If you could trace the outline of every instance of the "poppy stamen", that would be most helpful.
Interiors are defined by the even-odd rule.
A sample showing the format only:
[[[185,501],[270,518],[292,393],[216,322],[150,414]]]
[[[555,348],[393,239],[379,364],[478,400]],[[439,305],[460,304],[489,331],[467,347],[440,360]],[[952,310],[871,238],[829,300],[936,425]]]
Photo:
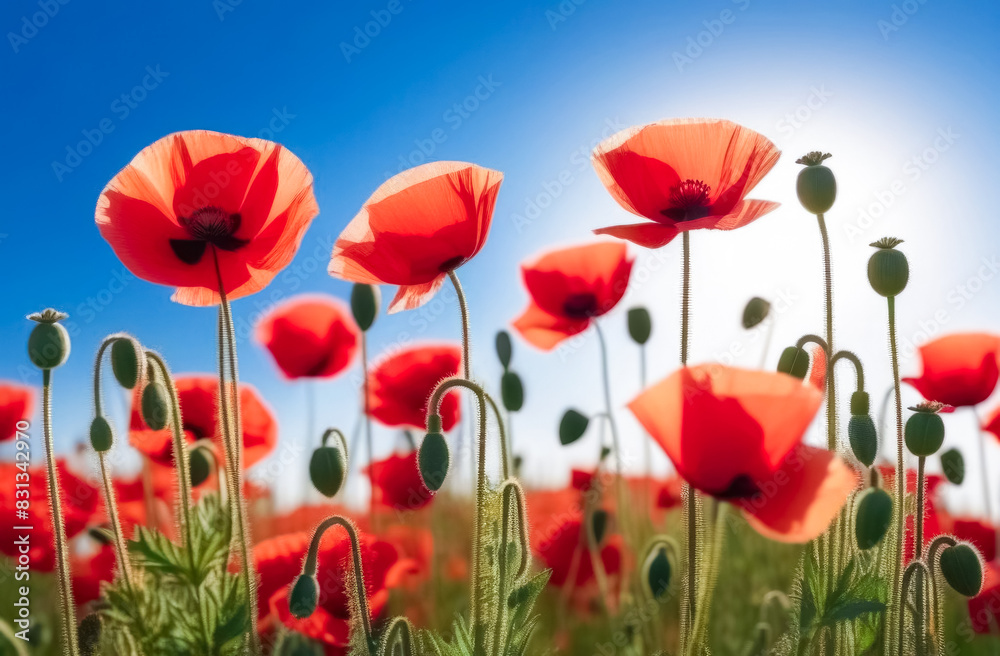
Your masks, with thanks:
[[[700,180],[686,179],[676,186],[671,188],[669,201],[672,206],[662,212],[666,217],[676,221],[688,221],[710,216],[710,208],[709,197],[711,186]]]
[[[590,293],[580,293],[569,295],[564,302],[563,309],[566,316],[573,319],[586,319],[594,317],[598,315],[598,303],[594,294]]]
[[[176,256],[186,264],[195,264],[199,262],[209,244],[226,251],[234,251],[248,244],[250,240],[234,237],[241,224],[241,217],[239,213],[229,213],[212,205],[195,211],[190,217],[179,217],[179,222],[193,239],[170,239],[170,245]]]

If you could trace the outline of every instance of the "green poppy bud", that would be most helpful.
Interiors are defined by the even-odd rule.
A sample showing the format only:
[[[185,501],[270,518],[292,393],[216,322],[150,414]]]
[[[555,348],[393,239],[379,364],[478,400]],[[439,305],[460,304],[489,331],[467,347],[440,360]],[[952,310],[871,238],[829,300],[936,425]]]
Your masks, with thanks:
[[[627,315],[627,321],[628,331],[633,341],[640,345],[644,345],[650,337],[651,333],[651,316],[648,310],[643,307],[636,307],[628,310]]]
[[[450,464],[450,452],[443,434],[436,431],[426,434],[419,448],[418,455],[418,463],[420,474],[425,486],[432,492],[438,491],[443,484],[448,472]]]
[[[868,263],[868,278],[873,289],[879,294],[885,297],[895,296],[905,289],[908,279],[909,272],[908,263],[905,255],[894,248],[903,241],[895,238],[884,238],[869,245],[878,249],[871,257]]]
[[[96,654],[101,640],[102,626],[99,614],[95,612],[86,615],[82,620],[77,630],[78,644],[80,652],[80,656],[92,656]]]
[[[126,389],[134,389],[139,379],[139,355],[131,339],[116,339],[112,344],[110,356],[113,374],[120,385]]]
[[[143,420],[151,430],[163,430],[167,425],[169,410],[168,394],[164,385],[157,382],[150,382],[144,388],[141,399],[141,412]]]
[[[211,464],[209,461],[209,456],[205,454],[207,447],[200,446],[191,449],[189,452],[189,474],[190,482],[192,487],[197,487],[206,481],[211,471]]]
[[[968,543],[962,542],[944,549],[940,556],[940,571],[949,585],[957,592],[967,597],[973,597],[979,594],[983,583],[983,568],[981,558],[977,551]]]
[[[359,328],[364,332],[372,326],[378,314],[381,300],[379,288],[373,285],[361,283],[355,283],[352,288],[350,302],[353,317]]]
[[[795,346],[791,346],[784,349],[779,359],[777,370],[779,372],[789,374],[803,380],[808,372],[810,361],[808,353],[804,350]]]
[[[315,449],[310,459],[309,468],[310,479],[314,487],[326,497],[331,498],[335,496],[341,488],[345,479],[346,471],[346,464],[343,454],[339,448],[324,445]]]
[[[748,330],[758,325],[766,319],[769,313],[771,305],[767,300],[759,297],[753,297],[747,303],[744,309],[742,320],[743,327]]]
[[[919,410],[907,420],[904,431],[905,443],[910,452],[919,457],[927,457],[937,452],[943,444],[945,430],[942,418],[934,412]]]
[[[796,163],[803,164],[807,167],[802,169],[798,175],[796,188],[798,197],[804,208],[811,213],[818,215],[827,212],[834,203],[837,191],[835,176],[831,170],[822,164],[824,160],[830,158],[831,154],[814,151],[799,159]]]
[[[871,467],[877,455],[878,448],[877,431],[872,417],[867,414],[862,415],[852,415],[849,420],[848,427],[849,442],[856,459],[867,467]]]
[[[964,480],[965,471],[964,458],[958,449],[953,448],[942,453],[941,458],[942,470],[949,482],[956,485],[961,485]]]
[[[859,549],[864,550],[872,548],[882,540],[888,530],[892,519],[893,507],[892,498],[884,489],[873,487],[867,489],[860,494],[860,500],[857,505],[857,512],[855,524],[856,541]]]
[[[870,408],[870,398],[867,392],[861,391],[857,391],[852,394],[850,402],[850,410],[852,415],[865,415],[869,414]]]
[[[573,409],[570,409],[566,411],[561,419],[559,427],[559,439],[561,444],[565,446],[571,444],[581,438],[586,431],[589,423],[588,417]]]
[[[672,567],[665,545],[659,544],[654,547],[645,559],[642,579],[647,592],[653,599],[662,600],[669,588],[672,574]]]
[[[99,453],[105,452],[111,449],[113,442],[113,431],[108,421],[102,416],[98,416],[94,418],[90,427],[90,439],[93,449]]]
[[[518,411],[522,408],[524,399],[524,391],[521,379],[515,372],[510,371],[506,371],[501,378],[501,397],[504,407],[509,411],[514,412]]]
[[[501,364],[505,370],[509,367],[512,356],[512,342],[509,333],[501,329],[497,334],[495,340],[495,347],[498,358]]]
[[[610,518],[608,512],[602,509],[595,509],[591,516],[591,530],[596,545],[601,545],[606,534]]]
[[[296,619],[303,619],[311,616],[316,609],[318,603],[319,591],[318,579],[313,575],[300,574],[294,582],[288,598],[289,610]]]
[[[70,339],[65,327],[58,322],[67,318],[67,314],[51,309],[47,309],[42,312],[29,315],[29,319],[38,323],[30,333],[28,341],[28,352],[31,362],[40,369],[47,370],[53,369],[65,363],[70,353]]]

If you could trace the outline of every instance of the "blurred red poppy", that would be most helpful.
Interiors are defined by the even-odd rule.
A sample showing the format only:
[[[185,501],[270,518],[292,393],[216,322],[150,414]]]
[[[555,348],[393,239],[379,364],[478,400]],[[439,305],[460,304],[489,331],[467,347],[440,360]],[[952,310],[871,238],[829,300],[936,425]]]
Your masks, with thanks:
[[[940,508],[939,489],[945,480],[942,475],[928,474],[925,478],[925,512],[923,530],[924,536],[924,547],[932,539],[947,532],[944,526],[946,519],[944,513]],[[904,537],[904,562],[910,562],[916,556],[915,541],[915,516],[912,512],[906,516],[906,523]],[[883,481],[882,488],[891,491],[895,489],[895,468],[890,465],[879,465],[878,469]],[[915,495],[917,491],[917,483],[918,475],[916,470],[908,469],[906,473],[906,491],[908,495]]]
[[[16,437],[18,422],[31,419],[34,405],[34,392],[32,388],[9,382],[0,381],[0,442],[12,440]]]
[[[175,380],[181,410],[182,424],[188,443],[201,439],[209,439],[219,443],[220,436],[218,424],[218,378],[213,375],[179,375]],[[243,466],[247,468],[260,461],[273,450],[277,442],[277,424],[272,412],[260,397],[253,386],[241,383],[239,396],[243,433]],[[162,465],[170,465],[173,461],[172,439],[169,427],[163,430],[155,431],[148,428],[143,421],[139,408],[141,391],[137,386],[131,414],[129,441],[133,446],[156,463]],[[221,462],[222,453],[220,448],[217,454]]]
[[[1000,337],[982,333],[959,333],[945,336],[922,345],[919,349],[924,371],[920,376],[901,379],[910,384],[928,400],[936,401],[957,407],[974,406],[987,399],[995,390],[1000,374],[998,367],[998,354],[1000,350]]]
[[[478,253],[487,239],[497,194],[503,178],[502,173],[469,163],[444,161],[424,164],[402,172],[383,183],[365,203],[360,211],[342,232],[334,247],[328,270],[331,275],[353,282],[398,285],[399,289],[389,308],[389,313],[418,307],[429,300],[441,286],[448,273],[463,265]]]
[[[405,348],[382,359],[369,371],[369,398],[368,407],[370,416],[388,426],[406,426],[421,430],[426,429],[426,418],[430,397],[438,383],[444,379],[458,374],[461,361],[461,348],[450,344],[423,344]],[[439,411],[442,419],[443,431],[451,430],[458,421],[460,414],[457,392],[448,392],[442,400]]]
[[[824,532],[859,481],[855,472],[834,453],[800,444],[821,403],[823,394],[814,386],[786,374],[745,370],[717,365],[683,368],[643,392],[628,405],[634,415],[672,460],[678,472],[692,487],[723,500],[738,501],[747,519],[756,530],[769,538],[786,542],[807,542]]]
[[[661,487],[657,495],[657,505],[660,509],[669,510],[681,507],[683,501],[682,492],[682,479],[677,476],[672,476]]]
[[[74,553],[71,557],[71,574],[74,602],[78,605],[82,605],[100,598],[100,587],[102,582],[111,582],[114,577],[117,565],[114,547],[111,543],[103,544],[96,550],[84,555]]]
[[[696,229],[731,230],[746,225],[779,206],[775,202],[744,199],[777,161],[781,153],[773,143],[758,133],[726,120],[708,119],[674,119],[626,129],[599,143],[592,155],[592,162],[602,182],[617,202],[628,211],[652,222],[616,226],[594,230],[598,234],[606,234],[628,240],[645,247],[658,248],[668,243],[681,232]]]
[[[573,588],[582,588],[595,581],[595,572],[582,533],[582,518],[578,515],[574,517],[568,517],[550,527],[548,531],[535,538],[534,550],[546,567],[551,569],[550,585],[561,587],[569,581],[575,558],[576,562],[576,575],[572,582]],[[600,557],[605,573],[609,576],[615,576],[622,570],[622,544],[619,536],[615,535],[605,540],[600,550]]]
[[[20,554],[19,547],[16,541],[25,531],[15,531],[14,526],[32,526],[28,554],[32,571],[51,572],[55,567],[54,535],[49,504],[47,467],[41,465],[30,467],[26,476],[14,462],[1,462],[0,467],[0,480],[10,481],[9,485],[0,485],[0,552],[15,560]],[[62,500],[62,510],[67,539],[71,539],[83,531],[91,521],[98,508],[100,497],[99,489],[75,474],[62,459],[57,459],[56,465]],[[17,515],[15,482],[28,481],[31,503],[27,520]]]
[[[567,338],[582,332],[590,326],[592,320],[612,310],[622,298],[627,288],[634,258],[629,258],[626,246],[620,243],[597,243],[551,251],[521,267],[523,280],[531,298],[528,308],[513,323],[514,328],[531,344],[544,350],[550,350]]]
[[[424,485],[417,463],[417,450],[406,454],[393,454],[382,460],[373,462],[366,469],[376,487],[373,492],[375,503],[385,507],[401,511],[406,510],[417,510],[429,504],[435,495]]]
[[[308,378],[327,378],[335,376],[351,364],[357,352],[358,330],[349,310],[342,302],[331,297],[319,295],[304,295],[296,297],[270,311],[256,326],[256,338],[269,352],[284,375],[289,379]]]
[[[987,562],[984,568],[984,583],[980,594],[968,600],[968,612],[974,632],[980,634],[996,633],[1000,628],[1000,563]]]
[[[258,543],[254,549],[254,558],[260,579],[258,593],[262,602],[259,609],[262,631],[274,630],[276,621],[329,647],[327,653],[345,653],[350,641],[350,598],[345,586],[350,585],[352,568],[349,541],[341,529],[327,531],[321,542],[318,559],[319,605],[310,617],[300,620],[294,618],[289,611],[287,596],[291,585],[299,573],[312,536],[309,531],[283,535]],[[370,612],[373,619],[380,615],[388,602],[390,589],[398,586],[414,566],[410,559],[401,559],[395,545],[363,534],[359,536],[363,568]]]
[[[997,534],[996,527],[986,521],[974,518],[952,518],[951,523],[951,528],[949,532],[959,539],[972,543],[978,550],[986,562],[993,561],[997,555]]]
[[[172,300],[188,305],[212,305],[219,302],[219,277],[230,299],[260,291],[292,259],[311,220],[318,212],[309,171],[295,155],[276,143],[195,129],[172,134],[145,148],[107,184],[98,201],[95,218],[100,231],[128,270],[144,280],[177,288]]]

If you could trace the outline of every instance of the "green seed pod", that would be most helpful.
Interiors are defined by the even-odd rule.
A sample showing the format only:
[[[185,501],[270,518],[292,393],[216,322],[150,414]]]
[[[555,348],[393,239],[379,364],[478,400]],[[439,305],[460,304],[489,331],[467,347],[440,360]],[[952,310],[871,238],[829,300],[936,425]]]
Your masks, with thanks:
[[[31,362],[40,369],[47,370],[53,369],[65,363],[70,353],[70,339],[65,327],[58,323],[69,315],[51,309],[47,309],[42,312],[29,315],[29,319],[38,323],[30,333],[28,341],[28,352]]]
[[[804,379],[808,371],[810,360],[808,353],[804,350],[795,346],[791,346],[784,349],[779,359],[777,370],[779,372],[789,374],[800,379]]]
[[[522,408],[524,399],[524,391],[521,379],[515,372],[510,371],[506,371],[501,378],[501,396],[504,407],[509,411],[514,412],[518,411]]]
[[[319,587],[317,578],[312,575],[300,574],[294,583],[288,597],[289,610],[296,619],[303,619],[312,615],[318,605]]]
[[[355,283],[352,288],[350,302],[352,313],[356,323],[363,332],[368,330],[373,324],[378,315],[381,299],[379,287],[373,285],[361,283]]]
[[[867,467],[871,467],[877,455],[878,448],[877,431],[872,417],[868,414],[860,415],[854,415],[850,416],[848,427],[849,442],[856,459]]]
[[[861,391],[857,391],[852,394],[850,402],[850,410],[852,415],[865,415],[869,414],[870,408],[870,398],[867,392]]]
[[[192,487],[198,487],[207,480],[211,471],[211,464],[209,461],[209,457],[205,452],[207,447],[200,446],[191,449],[189,452],[189,474],[190,482]]]
[[[871,257],[868,263],[868,278],[873,289],[879,294],[885,297],[895,296],[905,289],[908,279],[909,272],[908,263],[905,255],[894,248],[903,241],[892,238],[884,238],[869,245],[878,249]]]
[[[573,409],[569,409],[564,414],[560,422],[559,429],[559,439],[561,444],[565,446],[571,444],[581,438],[586,431],[589,423],[588,417]]]
[[[816,215],[825,213],[832,207],[836,198],[837,189],[835,176],[831,170],[821,163],[832,156],[828,153],[822,153],[814,151],[799,159],[796,163],[807,165],[798,175],[796,188],[799,201],[807,211]]]
[[[880,488],[868,488],[860,494],[855,524],[856,541],[859,549],[866,550],[875,546],[883,539],[890,525],[892,519],[893,505],[892,497],[884,490]]]
[[[425,435],[418,452],[418,464],[421,477],[428,490],[435,492],[439,490],[443,484],[448,472],[450,464],[450,453],[444,436],[439,432],[430,432]]]
[[[162,430],[167,426],[169,411],[168,393],[163,384],[156,382],[150,382],[144,388],[141,399],[141,412],[143,420],[151,430]]]
[[[334,497],[342,487],[346,473],[346,465],[344,457],[340,449],[332,446],[319,446],[313,453],[310,459],[309,468],[310,479],[315,488],[328,498]]]
[[[117,339],[112,343],[110,356],[113,374],[120,385],[126,389],[134,389],[139,379],[139,355],[131,339]]]
[[[907,419],[904,432],[905,442],[910,452],[919,457],[927,457],[937,452],[943,444],[945,430],[942,418],[934,412],[918,411]]]
[[[979,594],[983,583],[983,567],[980,555],[970,544],[962,542],[943,550],[940,557],[940,570],[948,584],[957,592],[967,597],[973,597]]]
[[[951,484],[960,485],[964,482],[965,471],[964,458],[958,449],[952,448],[941,454],[941,461],[943,472]]]
[[[753,297],[747,303],[744,309],[742,320],[743,327],[748,330],[758,325],[766,319],[769,313],[771,305],[767,300],[759,297]]]
[[[642,580],[647,593],[654,599],[661,601],[669,589],[672,573],[672,567],[665,545],[659,544],[654,547],[645,559]]]
[[[643,307],[636,307],[628,310],[627,315],[627,319],[628,331],[633,341],[640,345],[644,345],[650,337],[651,333],[651,316],[648,310]]]
[[[94,418],[90,427],[90,439],[93,449],[100,453],[110,450],[113,444],[113,431],[108,421],[102,416],[98,416]]]
[[[595,509],[591,516],[591,530],[596,545],[601,545],[606,534],[610,518],[608,512],[602,509]]]
[[[95,612],[87,615],[83,618],[77,630],[78,644],[80,652],[80,656],[92,656],[98,653],[97,651],[101,638],[102,626],[99,614]]]
[[[499,361],[505,370],[509,367],[512,356],[512,342],[509,333],[501,329],[496,335],[495,342],[495,348]]]

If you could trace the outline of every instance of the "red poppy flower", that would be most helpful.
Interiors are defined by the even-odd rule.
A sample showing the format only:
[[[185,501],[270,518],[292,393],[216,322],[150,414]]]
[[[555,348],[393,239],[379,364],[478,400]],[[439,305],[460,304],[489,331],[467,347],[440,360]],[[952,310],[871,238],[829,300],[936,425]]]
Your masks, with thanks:
[[[626,245],[619,243],[598,243],[547,252],[532,263],[522,265],[522,277],[531,298],[530,306],[512,324],[528,342],[544,350],[550,350],[562,341],[587,329],[593,319],[608,312],[616,306],[626,291],[634,259],[628,257]]]
[[[219,302],[219,271],[228,297],[235,298],[259,291],[292,259],[311,220],[318,212],[309,171],[295,155],[276,143],[201,130],[172,133],[142,150],[104,189],[97,204],[96,220],[101,233],[130,272],[145,280],[177,288],[172,300],[189,305],[211,305]]]
[[[801,439],[821,404],[823,394],[812,385],[786,374],[744,370],[717,365],[683,368],[643,392],[628,405],[634,415],[672,460],[677,471],[692,487],[721,499],[740,502],[748,521],[763,535],[783,542],[804,542],[823,534],[857,484],[857,474],[832,452],[802,445]]]
[[[209,439],[218,442],[221,438],[218,422],[218,378],[212,375],[179,375],[175,380],[181,409],[182,425],[188,442],[192,443],[199,439]],[[247,468],[260,461],[272,451],[277,441],[277,424],[273,414],[251,385],[241,383],[239,392],[243,434],[243,465]],[[141,391],[137,386],[135,399],[132,406],[129,441],[132,445],[157,464],[170,465],[173,461],[172,439],[169,427],[159,431],[150,430],[142,421],[139,398]],[[218,454],[221,459],[221,449]]]
[[[111,582],[114,577],[117,565],[114,545],[109,544],[102,544],[100,548],[86,555],[81,555],[74,553],[71,557],[71,577],[74,601],[78,606],[97,600],[100,596],[102,582]]]
[[[500,172],[463,162],[434,162],[406,170],[383,183],[365,203],[360,211],[343,231],[335,244],[328,270],[331,275],[353,282],[398,285],[399,289],[388,309],[389,313],[418,307],[428,301],[441,286],[447,274],[461,266],[477,254],[486,242],[496,198],[503,176]]]
[[[385,507],[397,510],[416,510],[429,504],[435,495],[424,485],[417,463],[417,450],[404,455],[393,454],[382,460],[371,463],[366,469],[370,474],[375,487],[373,492],[375,503]]]
[[[594,230],[598,234],[606,234],[628,240],[645,247],[658,248],[668,243],[681,232],[696,229],[732,230],[746,225],[776,208],[778,203],[744,198],[777,162],[780,154],[774,144],[760,134],[729,121],[712,119],[675,119],[627,129],[612,136],[598,145],[592,155],[592,162],[602,182],[617,202],[628,211],[652,221],[637,224],[616,226]]]
[[[572,583],[575,588],[582,588],[595,580],[595,572],[585,544],[583,541],[581,516],[567,517],[550,528],[550,530],[535,540],[534,549],[547,568],[551,569],[549,584],[560,588],[569,580],[575,552],[578,552],[576,567],[576,575]],[[620,536],[610,536],[600,548],[600,558],[606,574],[610,576],[616,576],[622,569],[623,552]]]
[[[444,379],[458,374],[461,362],[461,350],[458,346],[447,344],[425,344],[405,348],[381,360],[369,371],[369,415],[387,426],[408,426],[420,430],[425,430],[429,399],[435,387]],[[448,431],[457,423],[460,413],[457,394],[449,391],[442,400],[439,411],[442,418],[443,430]]]
[[[945,519],[944,514],[939,508],[938,488],[946,481],[941,475],[929,474],[925,476],[925,513],[923,529],[924,547],[931,540],[946,532],[943,525]],[[915,556],[915,515],[911,513],[906,516],[906,524],[904,534],[904,562],[910,562]],[[878,469],[883,481],[882,488],[891,491],[895,490],[895,468],[890,465],[879,465]],[[908,469],[906,473],[906,491],[908,495],[916,495],[918,474],[916,470]]]
[[[12,440],[16,437],[18,421],[30,420],[33,411],[34,401],[34,392],[32,388],[12,383],[0,381],[0,442]]]
[[[309,378],[327,378],[335,376],[351,364],[357,351],[358,329],[348,309],[343,303],[331,297],[316,295],[303,295],[295,298],[273,309],[256,326],[256,339],[268,350],[283,373],[288,379]]]
[[[995,633],[1000,627],[1000,563],[987,562],[984,571],[984,582],[982,590],[976,597],[969,599],[968,604],[969,615],[974,632],[978,634],[986,634]]]
[[[683,502],[682,491],[682,479],[676,476],[672,476],[663,484],[658,493],[657,498],[657,507],[664,510],[669,510],[681,507]]]
[[[16,541],[24,532],[15,531],[14,526],[32,526],[28,556],[32,570],[49,572],[55,568],[54,536],[48,500],[47,469],[43,464],[28,468],[28,480],[31,503],[27,520],[17,515],[15,482],[23,481],[23,473],[16,463],[4,462],[0,464],[0,480],[9,481],[7,485],[0,485],[0,552],[13,559],[21,555]],[[64,460],[58,458],[56,465],[62,500],[62,510],[67,539],[71,539],[84,530],[97,511],[100,495],[98,488],[81,478],[71,471]]]
[[[1000,374],[998,367],[998,355],[1000,351],[1000,337],[981,333],[949,334],[918,347],[924,369],[920,377],[902,379],[910,384],[928,400],[941,402],[956,407],[973,406],[987,399],[995,390]]]
[[[293,617],[288,608],[288,589],[299,574],[312,536],[309,531],[279,536],[259,543],[254,547],[254,557],[260,579],[258,591],[262,603],[259,610],[263,631],[272,628],[275,621],[333,648],[335,654],[350,644],[350,599],[345,586],[351,583],[351,558],[349,541],[342,530],[336,529],[325,533],[320,545],[317,571],[320,588],[319,605],[310,617],[300,620]],[[407,559],[400,559],[396,548],[391,543],[362,534],[359,539],[370,613],[373,619],[380,615],[389,599],[389,590],[399,584],[414,565]]]
[[[996,527],[985,521],[973,518],[953,518],[950,533],[959,539],[973,543],[982,556],[984,561],[989,562],[995,560],[997,553],[997,534]]]

